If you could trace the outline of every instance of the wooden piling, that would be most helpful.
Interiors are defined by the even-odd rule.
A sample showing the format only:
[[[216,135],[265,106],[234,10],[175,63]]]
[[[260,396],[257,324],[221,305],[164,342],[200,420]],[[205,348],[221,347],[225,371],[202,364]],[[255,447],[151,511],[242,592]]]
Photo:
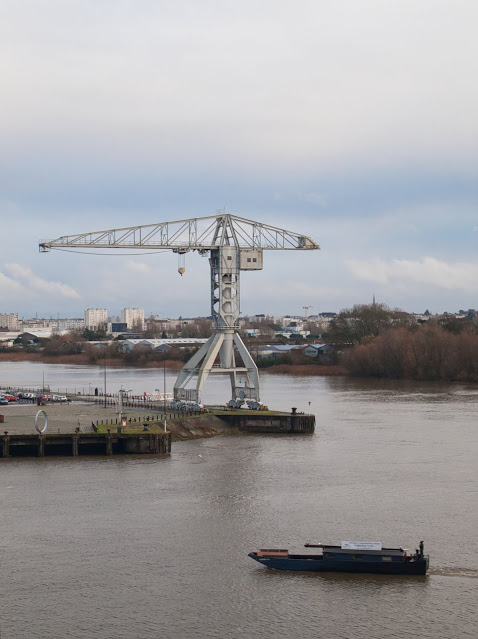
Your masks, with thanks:
[[[3,457],[9,457],[9,450],[10,438],[7,431],[5,431],[5,434],[1,437],[3,441]]]

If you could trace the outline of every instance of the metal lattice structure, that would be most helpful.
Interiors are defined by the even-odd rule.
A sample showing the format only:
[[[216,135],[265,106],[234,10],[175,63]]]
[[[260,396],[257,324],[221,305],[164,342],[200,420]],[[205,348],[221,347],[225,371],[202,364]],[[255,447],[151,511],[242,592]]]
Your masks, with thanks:
[[[174,400],[200,404],[203,386],[210,373],[229,374],[231,382],[232,396],[230,403],[239,407],[246,402],[249,406],[256,407],[260,401],[259,377],[256,365],[238,333],[238,320],[240,313],[240,271],[261,270],[263,266],[263,250],[312,250],[321,248],[309,237],[221,212],[215,216],[205,217],[64,236],[41,242],[39,246],[41,253],[54,249],[126,249],[171,250],[181,255],[190,251],[197,251],[202,255],[209,254],[211,289],[211,311],[215,324],[215,333],[184,366],[180,372],[174,387]],[[243,366],[236,365],[236,349],[242,360]],[[197,380],[194,387],[189,387],[193,379]]]

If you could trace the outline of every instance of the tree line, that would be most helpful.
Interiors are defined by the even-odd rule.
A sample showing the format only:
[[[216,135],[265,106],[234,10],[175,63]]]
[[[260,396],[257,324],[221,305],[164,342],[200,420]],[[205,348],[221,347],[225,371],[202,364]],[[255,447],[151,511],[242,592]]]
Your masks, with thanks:
[[[418,324],[411,316],[396,309],[391,311],[384,305],[355,306],[342,312],[332,321],[327,338],[328,343],[335,343],[340,350],[340,363],[344,365],[351,375],[390,378],[407,378],[421,380],[463,381],[478,382],[478,324],[475,317],[459,319],[452,316],[444,316]]]

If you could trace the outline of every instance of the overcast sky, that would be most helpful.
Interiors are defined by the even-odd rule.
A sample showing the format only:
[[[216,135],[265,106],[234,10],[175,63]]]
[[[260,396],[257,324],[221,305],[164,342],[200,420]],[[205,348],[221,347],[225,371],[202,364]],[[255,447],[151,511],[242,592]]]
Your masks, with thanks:
[[[177,257],[171,254],[91,256],[56,252],[38,254],[38,241],[67,234],[211,215],[224,206],[229,213],[309,235],[321,245],[321,252],[266,252],[263,271],[243,274],[241,312],[276,314],[331,311],[376,300],[406,310],[439,312],[478,307],[478,37],[478,2],[472,0],[137,0],[2,0],[0,7],[0,312],[18,312],[20,316],[81,316],[87,307],[106,307],[112,315],[129,305],[167,317],[206,315],[210,312],[208,261],[194,253],[187,255],[185,276],[177,274]]]

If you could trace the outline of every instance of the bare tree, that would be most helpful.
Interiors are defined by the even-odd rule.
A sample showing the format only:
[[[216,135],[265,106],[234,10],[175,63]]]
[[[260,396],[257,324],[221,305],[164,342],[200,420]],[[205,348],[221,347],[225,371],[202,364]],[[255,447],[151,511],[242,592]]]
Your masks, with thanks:
[[[423,380],[438,380],[451,381],[455,380],[478,381],[478,335],[465,332],[455,334],[445,330],[439,324],[424,324],[416,330],[390,329],[377,337],[368,338],[344,353],[342,361],[353,375],[398,378],[411,378]]]
[[[329,327],[325,336],[327,343],[342,346],[348,346],[360,343],[364,338],[375,337],[392,327],[396,328],[410,326],[412,323],[412,318],[406,313],[398,309],[392,310],[383,304],[371,304],[369,305],[357,305],[350,309],[344,309],[337,316],[331,320]]]

